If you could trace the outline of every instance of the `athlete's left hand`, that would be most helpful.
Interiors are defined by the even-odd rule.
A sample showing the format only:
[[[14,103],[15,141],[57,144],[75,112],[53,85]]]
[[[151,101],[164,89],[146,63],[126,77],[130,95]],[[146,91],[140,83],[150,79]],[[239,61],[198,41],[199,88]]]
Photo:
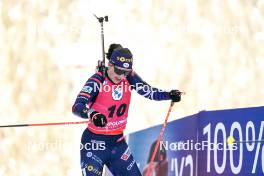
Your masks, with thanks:
[[[169,94],[170,94],[170,99],[171,97],[172,102],[177,102],[181,101],[181,94],[183,93],[178,90],[171,90]]]

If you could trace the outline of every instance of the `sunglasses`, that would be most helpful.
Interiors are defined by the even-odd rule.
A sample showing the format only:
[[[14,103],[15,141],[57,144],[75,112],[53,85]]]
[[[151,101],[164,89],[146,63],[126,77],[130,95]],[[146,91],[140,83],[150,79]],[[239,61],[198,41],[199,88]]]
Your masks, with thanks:
[[[117,75],[121,75],[128,76],[131,72],[131,70],[128,70],[130,71],[120,69],[115,66],[114,67],[114,71]]]

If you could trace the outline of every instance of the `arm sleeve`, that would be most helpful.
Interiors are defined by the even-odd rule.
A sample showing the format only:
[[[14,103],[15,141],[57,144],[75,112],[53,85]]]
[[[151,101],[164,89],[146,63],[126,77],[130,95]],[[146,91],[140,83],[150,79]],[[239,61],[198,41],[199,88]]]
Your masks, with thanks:
[[[103,77],[101,73],[100,72],[96,72],[92,77],[90,77],[81,90],[79,94],[78,94],[74,104],[73,103],[72,110],[73,114],[74,114],[82,118],[88,118],[87,111],[89,109],[89,105],[91,105],[95,100],[99,92],[101,84],[103,81]]]
[[[169,92],[161,90],[157,88],[151,86],[147,83],[141,79],[141,77],[133,71],[127,78],[127,79],[131,85],[134,90],[139,94],[151,100],[161,101],[162,100],[170,100],[170,97]]]

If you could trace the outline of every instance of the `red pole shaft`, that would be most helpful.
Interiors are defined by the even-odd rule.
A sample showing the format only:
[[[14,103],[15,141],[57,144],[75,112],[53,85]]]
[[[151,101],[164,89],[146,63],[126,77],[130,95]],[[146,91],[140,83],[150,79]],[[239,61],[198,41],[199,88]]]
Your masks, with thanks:
[[[161,130],[160,133],[158,140],[155,146],[154,151],[151,158],[148,168],[146,175],[147,176],[149,176],[151,167],[158,149],[159,145],[166,127],[169,116],[171,112],[172,108],[174,104],[174,102],[171,102],[171,104],[169,110],[168,110],[166,118],[164,122]]]
[[[8,125],[0,126],[0,128],[9,127],[22,127],[37,126],[45,126],[60,125],[68,125],[81,124],[88,123],[88,121],[81,121],[77,122],[64,122],[48,123],[44,123],[28,124],[24,124]]]

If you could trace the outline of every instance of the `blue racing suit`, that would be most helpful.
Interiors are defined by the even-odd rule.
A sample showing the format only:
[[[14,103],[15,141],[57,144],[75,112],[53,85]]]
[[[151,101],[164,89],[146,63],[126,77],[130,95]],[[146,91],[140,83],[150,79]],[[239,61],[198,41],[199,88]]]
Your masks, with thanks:
[[[103,134],[98,134],[93,131],[89,130],[89,124],[88,127],[84,130],[81,141],[81,167],[83,176],[88,176],[102,175],[103,165],[107,165],[115,176],[140,176],[141,174],[125,140],[122,134],[124,133],[107,135],[107,133]],[[93,103],[96,101],[96,97],[100,94],[100,86],[110,80],[111,80],[106,73],[106,77],[103,77],[101,73],[97,73],[90,77],[78,95],[74,104],[72,110],[74,114],[83,118],[88,118],[87,112],[85,109],[93,107]],[[158,89],[152,87],[144,81],[134,72],[133,72],[125,78],[134,90],[138,93],[146,98],[157,101],[162,100],[170,100],[169,92]],[[107,120],[112,120],[111,117],[107,116]],[[116,99],[116,101],[122,101],[122,97],[121,99]],[[129,104],[125,106],[129,106]]]

